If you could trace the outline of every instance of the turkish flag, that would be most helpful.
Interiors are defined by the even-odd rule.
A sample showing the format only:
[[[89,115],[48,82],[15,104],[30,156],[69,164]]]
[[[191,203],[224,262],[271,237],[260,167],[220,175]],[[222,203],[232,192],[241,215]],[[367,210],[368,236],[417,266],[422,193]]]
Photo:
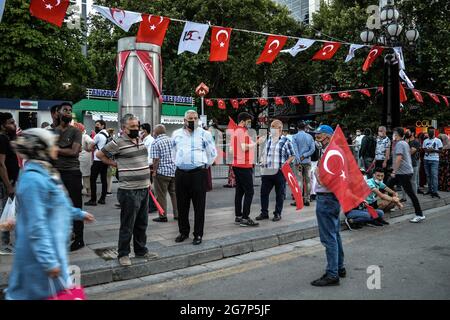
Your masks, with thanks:
[[[59,27],[61,27],[65,17],[69,4],[70,4],[69,0],[32,0],[29,8],[31,15],[42,20],[46,21]]]
[[[210,107],[214,106],[214,102],[210,99],[205,99],[205,101],[206,105]]]
[[[344,99],[351,98],[351,95],[347,92],[339,92],[338,94],[340,98]]]
[[[227,128],[227,129],[231,130],[235,130],[238,126],[234,120],[230,117],[229,118],[229,122]]]
[[[248,101],[248,99],[241,99],[241,101],[239,101],[240,106],[241,105],[245,105]]]
[[[300,104],[300,103],[299,99],[295,96],[289,96],[289,99],[292,104]]]
[[[230,101],[232,105],[232,106],[234,109],[238,109],[239,107],[239,103],[237,99],[231,99]]]
[[[314,96],[310,95],[309,95],[305,97],[307,101],[308,104],[312,106],[313,104],[314,106]]]
[[[159,213],[159,215],[163,216],[164,214],[164,210],[158,202],[156,198],[152,192],[150,187],[148,190],[149,190],[149,194],[151,197],[155,205],[156,206]]]
[[[301,210],[304,206],[303,202],[302,193],[297,180],[289,164],[286,162],[282,167],[282,172],[287,182],[294,197],[296,204],[296,210]]]
[[[337,42],[328,42],[323,45],[323,47],[313,56],[312,60],[327,60],[332,58],[339,48],[340,48],[341,44]]]
[[[287,40],[287,36],[269,36],[266,43],[265,47],[257,61],[257,65],[265,62],[268,63],[272,63],[275,59],[284,46]]]
[[[365,73],[367,71],[379,55],[381,55],[384,49],[384,48],[378,46],[374,46],[370,51],[363,65],[362,69]]]
[[[428,92],[430,93],[428,93],[431,98],[438,104],[440,103],[439,97],[435,94],[433,93]]]
[[[117,79],[116,96],[118,96],[122,78],[123,76],[124,70],[126,63],[127,60],[131,52],[132,51],[122,51],[117,55],[116,60],[116,69]]]
[[[328,189],[335,195],[342,207],[344,213],[350,211],[364,201],[371,191],[368,186],[357,164],[352,152],[349,147],[346,139],[340,127],[338,125],[336,130],[319,163],[319,173],[320,183]]]
[[[373,219],[377,219],[379,216],[376,210],[371,206],[366,203],[365,205],[370,215]]]
[[[148,51],[138,50],[136,50],[136,54],[141,65],[148,79],[152,85],[155,92],[161,102],[163,101],[162,94],[161,95],[162,88],[158,87],[154,74],[153,61]]]
[[[381,94],[384,94],[384,87],[378,87],[377,92],[381,92]]]
[[[154,44],[161,47],[163,43],[170,21],[170,19],[166,17],[157,16],[146,14],[142,14],[142,21],[139,28],[136,39],[136,42],[141,43],[141,42]]]
[[[223,110],[226,109],[226,105],[224,100],[220,99],[218,101],[218,108]]]
[[[216,27],[212,27],[211,41],[210,52],[210,56],[209,61],[226,61],[228,57],[228,53],[231,33],[232,29],[230,28]]]
[[[407,98],[405,90],[402,84],[400,82],[399,85],[399,89],[400,99],[400,103],[404,103],[403,102],[407,101]]]
[[[284,105],[283,99],[280,97],[275,97],[275,104],[278,105]]]
[[[321,94],[321,96],[324,102],[328,102],[332,101],[332,97],[331,94],[327,93],[323,93],[325,94]]]
[[[363,94],[367,96],[367,97],[371,97],[370,91],[367,89],[359,89],[358,91]]]
[[[421,94],[418,90],[412,89],[412,91],[417,102],[422,103],[423,103],[423,98]]]
[[[268,103],[267,99],[263,98],[258,98],[258,103],[262,106],[268,105]]]
[[[444,101],[447,107],[449,107],[449,102],[446,96],[441,95],[441,97]]]

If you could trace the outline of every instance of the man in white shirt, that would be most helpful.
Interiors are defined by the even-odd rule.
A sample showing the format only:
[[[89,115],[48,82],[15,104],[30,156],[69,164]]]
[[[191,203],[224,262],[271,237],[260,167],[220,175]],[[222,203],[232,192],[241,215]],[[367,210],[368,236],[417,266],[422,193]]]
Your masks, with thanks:
[[[439,155],[442,151],[443,145],[441,140],[435,137],[435,131],[433,127],[429,127],[428,132],[429,138],[423,142],[424,160],[424,166],[426,174],[428,187],[428,192],[426,193],[434,197],[441,198],[437,192],[438,186],[439,160]]]
[[[141,125],[142,135],[142,139],[145,146],[148,152],[148,162],[150,169],[151,173],[150,174],[150,180],[153,185],[153,160],[150,154],[151,146],[152,144],[155,140],[152,135],[151,125],[149,123],[145,123]],[[157,212],[157,208],[152,198],[150,196],[149,201],[149,207],[148,211],[149,213],[153,213]]]
[[[96,135],[95,135],[93,144],[91,144],[91,149],[94,153],[94,160],[91,169],[90,183],[91,193],[91,198],[88,202],[84,202],[86,206],[97,206],[97,189],[96,185],[98,176],[100,174],[102,186],[102,191],[101,196],[98,201],[98,204],[105,204],[105,201],[107,193],[107,175],[108,165],[104,163],[96,156],[96,152],[104,147],[109,141],[110,137],[106,129],[106,122],[103,120],[97,120],[95,123],[95,129]]]
[[[358,165],[360,168],[363,167],[362,160],[359,155],[359,152],[361,148],[362,140],[364,137],[363,133],[362,135],[360,129],[357,129],[356,132],[356,136],[353,141],[356,159],[357,159]]]

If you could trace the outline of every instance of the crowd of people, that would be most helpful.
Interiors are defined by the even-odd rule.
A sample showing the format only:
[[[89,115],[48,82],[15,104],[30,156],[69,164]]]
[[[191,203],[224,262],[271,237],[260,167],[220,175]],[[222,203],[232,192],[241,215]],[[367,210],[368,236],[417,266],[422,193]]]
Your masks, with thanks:
[[[208,130],[199,123],[199,114],[192,109],[185,113],[184,125],[169,137],[163,124],[158,124],[152,129],[149,123],[141,123],[132,113],[122,116],[118,137],[102,120],[95,121],[95,134],[89,136],[82,124],[73,122],[71,103],[64,103],[51,109],[53,122],[40,129],[25,129],[18,137],[15,121],[10,113],[0,113],[0,195],[3,208],[8,198],[14,197],[17,205],[17,224],[5,223],[1,237],[3,254],[15,254],[7,296],[11,299],[40,299],[50,296],[48,280],[55,281],[54,286],[62,285],[56,279],[61,277],[67,281],[67,250],[74,251],[84,247],[84,222],[94,222],[94,216],[83,210],[82,193],[91,197],[83,206],[104,205],[111,190],[112,176],[118,180],[117,197],[120,209],[120,226],[118,238],[118,261],[121,266],[131,266],[131,240],[135,256],[151,260],[157,257],[147,249],[148,214],[158,210],[160,215],[152,221],[160,223],[168,222],[167,194],[171,198],[173,219],[177,221],[179,234],[173,241],[182,242],[189,238],[190,231],[189,214],[192,201],[194,216],[193,245],[201,245],[204,232],[206,195],[211,186],[211,168],[220,152],[214,126]],[[281,169],[286,162],[293,168],[302,191],[305,206],[310,206],[311,201],[317,201],[316,211],[321,241],[325,245],[328,263],[326,275],[311,284],[319,286],[336,285],[345,274],[342,245],[339,233],[340,206],[334,194],[321,185],[318,176],[318,165],[334,132],[329,125],[301,122],[285,131],[283,121],[272,120],[269,134],[257,136],[252,133],[253,116],[243,111],[237,116],[236,128],[232,129],[229,151],[232,155],[230,164],[231,187],[235,187],[235,224],[244,227],[259,227],[258,221],[269,219],[269,195],[275,189],[276,198],[272,221],[280,221],[286,196],[286,181]],[[380,226],[388,224],[383,218],[385,212],[403,207],[404,197],[400,197],[396,187],[401,187],[413,203],[416,215],[411,221],[416,223],[425,220],[416,194],[422,192],[420,177],[423,165],[428,186],[427,195],[439,198],[438,189],[449,191],[449,143],[447,135],[435,136],[433,127],[416,138],[414,129],[396,128],[390,139],[384,127],[378,127],[378,137],[373,137],[370,129],[357,130],[355,139],[350,141],[358,163],[372,192],[359,206],[346,213],[346,223],[350,229],[357,229],[366,224]],[[261,168],[260,212],[254,220],[250,217],[254,190],[255,165]],[[16,228],[15,245],[11,245],[11,230]],[[100,175],[101,186],[100,198],[97,192],[97,180]],[[23,279],[34,279],[25,285]]]

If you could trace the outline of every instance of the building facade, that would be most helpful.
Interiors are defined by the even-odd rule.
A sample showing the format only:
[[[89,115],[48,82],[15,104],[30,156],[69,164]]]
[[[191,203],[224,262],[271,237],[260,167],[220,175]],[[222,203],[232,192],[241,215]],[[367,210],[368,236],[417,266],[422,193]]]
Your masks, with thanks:
[[[276,3],[287,6],[291,12],[293,17],[297,20],[301,21],[307,24],[312,23],[312,15],[320,9],[320,5],[321,1],[323,1],[330,4],[331,0],[274,0]]]

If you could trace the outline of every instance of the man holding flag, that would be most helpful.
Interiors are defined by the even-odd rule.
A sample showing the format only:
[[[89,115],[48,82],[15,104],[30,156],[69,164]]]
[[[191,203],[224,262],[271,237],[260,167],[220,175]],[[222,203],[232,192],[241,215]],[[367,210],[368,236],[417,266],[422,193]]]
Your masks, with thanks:
[[[339,277],[346,277],[346,271],[344,267],[344,255],[342,243],[340,235],[340,224],[339,215],[342,207],[343,212],[347,212],[356,207],[369,195],[370,191],[349,148],[344,135],[339,126],[333,136],[333,129],[327,125],[320,125],[316,131],[316,140],[321,145],[318,168],[315,173],[317,178],[317,184],[316,188],[317,200],[316,213],[321,243],[325,246],[327,261],[326,273],[320,278],[312,282],[311,285],[316,286],[332,286],[339,285]]]

